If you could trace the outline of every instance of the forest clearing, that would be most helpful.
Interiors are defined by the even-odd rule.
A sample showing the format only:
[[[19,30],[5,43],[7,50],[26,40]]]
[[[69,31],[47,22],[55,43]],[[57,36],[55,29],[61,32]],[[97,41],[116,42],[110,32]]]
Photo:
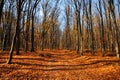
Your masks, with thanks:
[[[115,56],[111,56],[110,53],[106,54],[106,56],[105,57],[101,57],[99,52],[97,52],[95,56],[90,56],[92,55],[88,52],[87,51],[84,55],[86,56],[81,56],[74,51],[64,50],[52,50],[54,51],[48,50],[43,50],[45,51],[30,52],[26,53],[20,52],[21,56],[14,55],[13,58],[13,63],[9,65],[7,64],[6,63],[6,62],[8,58],[8,54],[7,52],[3,53],[0,53],[0,80],[120,80],[120,59],[116,58]]]

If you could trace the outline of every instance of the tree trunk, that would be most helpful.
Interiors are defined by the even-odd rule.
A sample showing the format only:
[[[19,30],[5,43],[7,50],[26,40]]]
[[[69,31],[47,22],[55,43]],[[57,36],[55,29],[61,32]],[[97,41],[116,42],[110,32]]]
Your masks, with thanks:
[[[34,17],[32,13],[32,24],[31,37],[31,52],[34,52]]]
[[[26,41],[25,48],[25,52],[29,51],[28,50],[28,41],[29,37],[28,39],[29,33],[29,24],[27,24],[26,29],[26,34],[25,41],[26,39],[25,43]],[[28,21],[29,21],[29,20],[28,19]]]
[[[2,13],[4,5],[4,0],[3,0],[1,1],[0,2],[1,2],[0,5],[0,21],[1,19]]]
[[[15,34],[14,34],[12,42],[11,47],[9,54],[9,58],[7,62],[7,64],[11,64],[12,60],[13,53],[16,40],[16,31]]]
[[[91,45],[92,55],[95,55],[94,50],[94,34],[93,29],[92,16],[92,0],[89,0],[89,8],[90,20],[90,24],[91,36]]]
[[[116,16],[115,15],[115,11],[114,0],[110,0],[108,1],[110,10],[112,15],[113,21],[115,28],[115,32],[114,30],[115,35],[115,39],[116,41],[115,40],[116,48],[117,57],[120,58],[120,47],[119,34],[120,31],[117,25]]]
[[[44,32],[42,32],[42,34],[41,39],[42,37],[41,44],[41,51],[45,50],[44,49]]]
[[[7,34],[5,33],[4,35],[2,47],[2,51],[6,50],[6,46],[7,38]]]
[[[18,15],[17,21],[16,32],[17,30],[16,35],[16,55],[19,55],[20,49],[20,21],[19,23],[20,19],[21,12],[19,12]]]
[[[101,27],[101,32],[100,30],[101,34],[101,49],[102,55],[104,58],[105,52],[105,43],[104,30],[103,17],[102,12],[103,14],[102,8],[101,1],[99,0],[99,8],[100,12],[99,10],[100,18],[100,22],[101,20],[100,24],[101,23],[99,27]]]

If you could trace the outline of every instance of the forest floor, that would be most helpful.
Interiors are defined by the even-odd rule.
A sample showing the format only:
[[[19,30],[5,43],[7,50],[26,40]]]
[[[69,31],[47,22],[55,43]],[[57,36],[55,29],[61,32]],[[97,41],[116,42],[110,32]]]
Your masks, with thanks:
[[[6,63],[8,59],[8,52],[0,52],[0,80],[120,80],[120,59],[117,59],[116,56],[112,55],[110,54],[113,54],[109,52],[105,54],[107,54],[107,56],[103,57],[100,56],[100,52],[96,52],[96,54],[97,55],[93,56],[88,52],[86,51],[83,57],[73,51],[63,50],[55,50],[51,51],[49,50],[44,50],[46,51],[27,52],[29,53],[21,52],[19,56],[14,54],[12,62],[12,64],[6,64]]]

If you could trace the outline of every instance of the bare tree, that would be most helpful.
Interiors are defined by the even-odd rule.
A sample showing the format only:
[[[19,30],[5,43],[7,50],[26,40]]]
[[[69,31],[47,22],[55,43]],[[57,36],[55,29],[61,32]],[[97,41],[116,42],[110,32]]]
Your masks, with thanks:
[[[4,30],[4,38],[3,38],[3,45],[2,45],[2,49],[3,51],[6,50],[6,47],[10,47],[10,41],[11,41],[11,29],[13,29],[11,27],[12,26],[12,22],[14,21],[12,19],[14,19],[14,15],[13,15],[12,8],[15,6],[13,4],[14,4],[14,2],[10,0],[8,0],[9,1],[8,10],[6,9],[6,11],[5,12],[3,12],[3,18],[4,20],[3,20],[3,23],[4,25],[3,25],[3,30]],[[8,48],[7,49],[8,49]]]
[[[49,6],[50,1],[48,0],[43,0],[42,6],[43,14],[44,14],[42,26],[41,35],[41,49],[43,52],[44,48],[44,42],[45,36],[49,28],[49,27],[45,25],[48,23],[46,23],[48,15],[50,12],[50,4]]]
[[[0,20],[1,18],[4,5],[4,1],[6,0],[1,0],[0,3]]]
[[[73,0],[75,8],[76,22],[77,29],[76,27],[77,33],[77,38],[76,36],[77,43],[77,47],[76,50],[78,54],[79,52],[79,50],[81,46],[81,50],[80,54],[83,55],[83,43],[82,32],[81,19],[81,14],[82,4],[82,0]],[[80,43],[80,41],[81,41],[81,42]]]
[[[100,17],[100,22],[99,27],[101,27],[100,30],[101,36],[100,40],[101,38],[101,46],[102,56],[106,55],[105,54],[105,35],[104,37],[105,33],[104,35],[104,29],[103,16],[102,3],[102,1],[100,0],[98,0],[98,4],[99,4],[97,9],[99,13]]]
[[[16,25],[17,23],[15,31],[12,42],[11,47],[9,54],[9,58],[7,63],[10,64],[11,64],[13,53],[14,47],[16,42],[16,54],[18,55],[19,54],[20,46],[20,20],[21,12],[23,8],[24,2],[26,0],[18,0],[16,1],[17,7],[17,20]]]
[[[89,51],[90,49],[90,30],[89,32],[90,28],[90,24],[89,20],[90,22],[89,15],[89,11],[88,2],[84,0],[83,1],[85,14],[85,18],[84,16],[85,19],[84,20],[87,25],[86,26],[86,37],[85,41],[86,39],[86,45],[87,43],[86,47]]]
[[[116,42],[115,40],[116,44],[116,47],[117,57],[120,58],[120,46],[119,35],[120,29],[118,27],[116,20],[115,11],[115,7],[114,0],[108,0],[108,3],[109,7],[113,20],[113,21],[115,28],[115,33],[114,31],[115,35],[115,37],[114,35]]]
[[[118,5],[117,3],[118,7],[118,11],[119,17],[120,19],[120,0],[117,0]]]
[[[52,9],[51,12],[50,16],[51,20],[51,25],[49,29],[50,31],[49,35],[50,33],[50,43],[49,47],[50,49],[54,49],[54,47],[57,43],[57,42],[59,39],[59,37],[57,41],[56,36],[57,34],[58,30],[57,32],[58,28],[58,19],[60,12],[58,5],[59,5],[59,0],[56,0],[55,5]],[[56,47],[57,47],[57,46],[56,45]]]
[[[34,15],[36,14],[36,10],[38,3],[39,5],[40,0],[34,0],[34,3],[32,9],[32,15],[31,13],[32,17],[32,23],[31,36],[31,52],[35,51],[34,50],[34,17],[35,19]]]
[[[28,1],[27,14],[27,19],[25,29],[25,52],[29,51],[28,50],[29,45],[28,47],[29,36],[29,32],[30,28],[31,24],[30,26],[31,22],[30,18],[31,14],[31,4],[32,0],[30,0]]]
[[[63,43],[63,44],[65,48],[66,49],[70,49],[71,45],[71,40],[70,33],[71,29],[70,26],[71,20],[70,22],[71,18],[70,20],[71,16],[71,13],[70,15],[71,11],[71,8],[69,4],[69,2],[65,8],[65,17],[66,23],[64,31],[65,31],[63,35],[64,36],[66,37],[64,37],[65,41],[64,39],[65,43]]]

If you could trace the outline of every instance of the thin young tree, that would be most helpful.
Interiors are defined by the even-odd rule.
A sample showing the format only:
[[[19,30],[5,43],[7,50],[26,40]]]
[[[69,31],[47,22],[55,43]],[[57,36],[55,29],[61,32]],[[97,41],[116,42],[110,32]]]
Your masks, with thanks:
[[[94,48],[94,44],[95,46],[94,41],[95,43],[94,39],[93,24],[92,16],[93,18],[92,11],[92,0],[89,0],[89,17],[90,29],[91,41],[91,45],[92,55],[95,55]]]
[[[32,15],[31,13],[32,17],[32,22],[31,35],[31,52],[34,52],[34,20],[36,12],[36,9],[40,1],[41,0],[34,0],[34,3],[32,9]]]

